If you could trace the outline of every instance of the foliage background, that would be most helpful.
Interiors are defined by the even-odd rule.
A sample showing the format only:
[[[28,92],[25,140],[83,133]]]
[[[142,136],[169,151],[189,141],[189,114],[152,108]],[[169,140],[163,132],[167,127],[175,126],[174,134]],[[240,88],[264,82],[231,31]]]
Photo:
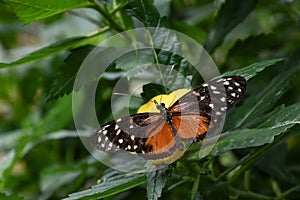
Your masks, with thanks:
[[[209,1],[183,0],[146,1],[132,0],[109,0],[43,1],[25,0],[21,2],[12,0],[1,0],[0,6],[0,132],[0,199],[57,199],[66,198],[70,194],[69,199],[95,199],[100,198],[115,199],[144,198],[155,199],[228,199],[300,199],[299,127],[300,110],[299,101],[299,84],[300,2],[295,0],[254,1],[220,0]],[[72,119],[71,99],[72,81],[82,61],[93,45],[115,33],[141,26],[155,26],[168,27],[186,34],[202,44],[210,54],[222,73],[244,74],[249,78],[247,94],[243,102],[229,113],[224,131],[229,135],[219,142],[216,150],[199,161],[192,150],[173,167],[166,172],[130,175],[108,169],[90,156],[78,138]],[[96,100],[102,113],[101,124],[111,119],[110,111],[107,107],[115,80],[105,80],[101,82],[105,87],[106,91],[99,91]],[[200,77],[192,77],[196,85],[202,82]],[[165,60],[166,64],[171,64],[171,60]],[[229,139],[234,139],[235,143],[229,143]],[[151,91],[148,95],[156,95]]]

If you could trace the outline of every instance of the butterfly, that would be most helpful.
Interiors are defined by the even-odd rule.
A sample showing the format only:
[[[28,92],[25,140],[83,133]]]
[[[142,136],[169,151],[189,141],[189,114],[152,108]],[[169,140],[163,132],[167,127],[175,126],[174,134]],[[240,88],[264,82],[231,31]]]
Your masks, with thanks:
[[[167,159],[171,157],[177,152],[183,152],[187,143],[196,143],[202,141],[210,128],[217,128],[226,111],[230,108],[239,100],[244,96],[246,89],[246,81],[244,77],[240,76],[228,76],[215,79],[203,84],[187,93],[174,102],[171,106],[167,107],[164,103],[159,103],[154,99],[155,106],[158,112],[149,112],[139,113],[119,118],[105,124],[92,134],[91,138],[91,142],[93,146],[100,150],[113,152],[120,151],[126,151],[137,154],[149,160],[154,160]]]

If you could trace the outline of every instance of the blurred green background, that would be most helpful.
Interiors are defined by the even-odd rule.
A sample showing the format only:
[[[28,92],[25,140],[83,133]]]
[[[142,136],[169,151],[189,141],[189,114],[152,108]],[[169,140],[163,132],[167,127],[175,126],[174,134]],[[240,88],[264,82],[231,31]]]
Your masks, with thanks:
[[[3,66],[0,71],[0,198],[17,199],[60,199],[71,193],[85,189],[95,184],[105,171],[108,168],[92,158],[77,137],[72,114],[72,102],[71,95],[65,95],[52,101],[47,101],[62,65],[72,66],[72,62],[66,62],[66,58],[71,55],[70,50],[84,45],[77,44],[54,53],[47,52],[48,55],[24,64],[13,66]],[[300,56],[300,1],[294,0],[262,0],[245,3],[245,8],[235,10],[233,5],[225,12],[220,12],[222,6],[225,1],[170,0],[157,1],[153,3],[161,16],[167,16],[169,27],[190,36],[206,48],[221,72],[231,71],[258,62],[278,58],[292,58],[291,65],[298,65]],[[79,8],[71,11],[60,13],[44,19],[26,24],[17,18],[11,5],[0,1],[0,63],[8,63],[26,56],[32,52],[48,45],[74,37],[88,36],[103,27],[103,23],[107,22],[100,13],[90,8]],[[295,194],[290,195],[285,199],[296,199],[300,197],[299,190],[300,165],[299,158],[300,149],[299,125],[290,130],[294,133],[289,139],[279,143],[257,160],[253,168],[247,172],[254,184],[253,189],[259,193],[268,195],[280,190],[280,186],[285,190],[298,186]],[[277,65],[267,69],[248,82],[250,86],[246,98],[251,98],[264,89],[274,77],[289,70],[289,66]],[[286,91],[275,105],[289,105],[300,101],[300,85],[299,72],[295,71],[294,77],[289,83]],[[106,122],[111,119],[110,110],[106,105],[115,82],[108,80],[102,80],[107,91],[97,92],[97,100],[103,117],[101,123]],[[123,30],[127,30],[137,26],[137,22],[131,19],[126,13],[128,1],[98,1],[109,9],[120,2],[124,2],[124,8],[120,8],[117,16],[111,17],[118,22],[122,21]],[[188,190],[192,190],[193,184],[190,182],[181,188],[170,189],[165,191],[162,199],[187,199]],[[225,154],[215,160],[214,167],[221,171],[228,167],[222,160],[237,161],[246,153],[242,150]],[[145,186],[140,186],[107,199],[113,199],[146,198]],[[117,28],[113,28],[97,36],[94,42],[92,37],[86,44],[91,44],[118,32]],[[208,197],[213,197],[214,190],[218,191],[217,187],[212,187],[208,184],[202,183],[204,187],[212,190],[206,190]],[[247,15],[237,20],[236,25],[232,25],[233,18],[232,12],[238,16]],[[73,58],[73,62],[78,65],[81,61]],[[237,181],[236,185],[243,182],[242,178]],[[265,171],[266,166],[274,171]],[[265,199],[257,195],[257,199]],[[69,93],[64,91],[60,94]],[[229,196],[234,199],[234,195]]]

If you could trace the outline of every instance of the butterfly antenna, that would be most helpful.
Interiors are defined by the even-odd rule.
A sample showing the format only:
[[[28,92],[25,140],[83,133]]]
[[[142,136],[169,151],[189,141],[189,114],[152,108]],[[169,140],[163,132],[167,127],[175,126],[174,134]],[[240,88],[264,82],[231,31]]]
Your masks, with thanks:
[[[113,93],[114,95],[121,96],[128,96],[130,95],[125,93],[121,93],[115,92],[117,93]]]
[[[172,73],[175,66],[176,65],[172,65],[166,80],[167,82],[171,76]]]

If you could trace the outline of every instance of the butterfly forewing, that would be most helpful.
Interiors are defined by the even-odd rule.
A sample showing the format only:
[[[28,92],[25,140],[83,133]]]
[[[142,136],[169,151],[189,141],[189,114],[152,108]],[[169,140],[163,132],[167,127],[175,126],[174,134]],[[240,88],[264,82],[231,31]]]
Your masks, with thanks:
[[[168,157],[181,145],[181,141],[197,142],[203,139],[210,128],[215,126],[227,110],[235,104],[244,94],[246,90],[246,80],[240,76],[229,76],[210,81],[200,86],[189,92],[176,101],[170,108],[165,108],[163,104],[158,105],[162,108],[160,113],[141,113],[123,117],[108,123],[103,126],[94,133],[92,137],[92,142],[95,147],[104,151],[114,151],[123,150],[137,153],[148,159],[156,159]]]
[[[239,76],[227,76],[229,77],[224,77],[213,80],[201,85],[183,96],[173,104],[170,108],[171,113],[173,113],[172,118],[174,125],[178,131],[180,138],[185,138],[191,139],[196,142],[198,142],[204,138],[209,128],[218,128],[219,122],[222,118],[227,110],[233,106],[244,94],[246,89],[246,81],[243,77]]]

